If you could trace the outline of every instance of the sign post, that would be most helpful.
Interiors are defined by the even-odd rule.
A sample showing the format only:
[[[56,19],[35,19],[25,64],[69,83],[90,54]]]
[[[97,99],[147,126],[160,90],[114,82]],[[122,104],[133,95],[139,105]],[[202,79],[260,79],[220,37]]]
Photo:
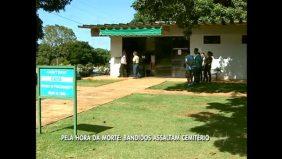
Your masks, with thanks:
[[[40,134],[42,133],[41,128],[41,99],[45,98],[46,99],[62,99],[73,100],[74,110],[74,135],[77,135],[77,93],[76,72],[76,67],[74,66],[39,66],[37,67],[38,71],[38,82],[37,86],[38,90],[38,130]]]

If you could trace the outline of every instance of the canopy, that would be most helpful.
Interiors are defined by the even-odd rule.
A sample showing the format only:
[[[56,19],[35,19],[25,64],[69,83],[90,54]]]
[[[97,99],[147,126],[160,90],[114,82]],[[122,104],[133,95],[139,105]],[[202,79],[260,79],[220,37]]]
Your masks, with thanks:
[[[162,29],[161,27],[155,28],[151,27],[153,28],[130,28],[112,29],[100,29],[100,31],[99,35],[102,36],[158,36],[162,35]]]

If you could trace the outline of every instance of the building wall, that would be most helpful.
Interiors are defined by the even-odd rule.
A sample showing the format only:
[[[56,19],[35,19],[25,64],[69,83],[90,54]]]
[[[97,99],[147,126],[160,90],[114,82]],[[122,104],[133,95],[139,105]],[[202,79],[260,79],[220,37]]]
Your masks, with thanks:
[[[223,70],[223,72],[220,77],[224,79],[247,79],[247,44],[242,44],[242,35],[247,35],[247,29],[246,25],[211,25],[207,26],[203,26],[196,28],[192,30],[192,34],[190,38],[190,47],[191,45],[190,51],[193,52],[194,48],[198,48],[204,51],[210,51],[214,53],[214,59],[212,65],[212,69],[219,67]],[[220,44],[204,44],[203,39],[205,35],[219,35],[221,39]]]
[[[220,76],[225,79],[247,79],[247,44],[242,44],[242,40],[241,42],[242,35],[247,35],[247,27],[244,23],[239,25],[204,25],[193,29],[192,34],[190,38],[190,51],[193,52],[194,48],[198,48],[204,51],[212,51],[214,54],[214,59],[212,65],[212,70],[218,67],[222,67],[223,72]],[[121,55],[122,51],[122,37],[111,37],[111,50],[110,71],[110,75],[115,77],[119,76],[120,60]],[[219,35],[221,38],[221,44],[203,44],[203,37],[206,35]],[[164,36],[183,36],[182,30],[176,26],[171,26],[164,31]],[[154,41],[149,39],[146,43],[146,47],[150,50],[150,49],[154,49],[154,45],[150,44],[150,40],[152,42]]]
[[[173,26],[165,27],[163,28],[164,32],[163,30],[163,36],[183,36],[184,34],[183,33],[183,29],[180,28],[175,25],[171,25]]]
[[[120,62],[120,60],[122,52],[122,37],[110,37],[111,41],[111,49],[110,47],[111,58],[109,62],[110,64],[110,75],[114,77],[115,77],[119,76]]]

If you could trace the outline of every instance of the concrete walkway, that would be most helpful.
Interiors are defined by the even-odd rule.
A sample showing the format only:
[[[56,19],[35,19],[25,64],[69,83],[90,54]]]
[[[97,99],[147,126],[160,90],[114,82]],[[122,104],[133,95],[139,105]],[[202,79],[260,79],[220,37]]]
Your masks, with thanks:
[[[147,88],[164,82],[169,79],[163,78],[148,77],[146,78],[134,79],[130,78],[126,78],[122,81],[116,82],[109,84],[97,87],[78,87],[78,113],[88,110],[99,105],[107,103],[119,98],[129,95],[133,93],[139,92]],[[43,126],[57,121],[73,115],[73,106],[72,101],[66,100],[60,100],[46,99],[42,101],[42,124]],[[103,79],[103,77],[95,77],[98,79]],[[105,79],[109,79],[109,77],[105,77]]]

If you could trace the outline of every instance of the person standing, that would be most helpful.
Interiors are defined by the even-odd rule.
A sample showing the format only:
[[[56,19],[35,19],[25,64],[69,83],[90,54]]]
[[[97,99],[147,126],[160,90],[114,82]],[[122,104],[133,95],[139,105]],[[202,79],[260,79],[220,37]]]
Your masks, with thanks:
[[[195,48],[194,51],[195,56],[194,59],[194,65],[192,66],[195,66],[191,69],[193,69],[194,80],[194,83],[199,83],[200,81],[200,77],[202,65],[202,61],[203,62],[200,54],[198,48]]]
[[[139,56],[138,58],[137,53],[135,50],[133,53],[133,72],[134,78],[139,78],[140,77],[139,68]]]
[[[127,61],[126,57],[126,53],[124,50],[122,53],[121,61],[120,72],[120,76],[123,77],[127,77],[127,72],[126,69],[127,63],[126,59]]]
[[[200,55],[201,55],[202,60],[201,71],[200,78],[200,82],[203,82],[204,78],[204,66],[205,56],[205,52],[201,51]]]
[[[187,79],[188,87],[192,85],[193,81],[193,76],[192,67],[194,63],[194,56],[189,53],[191,52],[188,52],[188,54],[185,58],[185,75]]]
[[[207,56],[205,59],[204,72],[204,81],[207,82],[211,82],[211,66],[213,58],[212,59],[213,53],[210,51],[208,51]]]

